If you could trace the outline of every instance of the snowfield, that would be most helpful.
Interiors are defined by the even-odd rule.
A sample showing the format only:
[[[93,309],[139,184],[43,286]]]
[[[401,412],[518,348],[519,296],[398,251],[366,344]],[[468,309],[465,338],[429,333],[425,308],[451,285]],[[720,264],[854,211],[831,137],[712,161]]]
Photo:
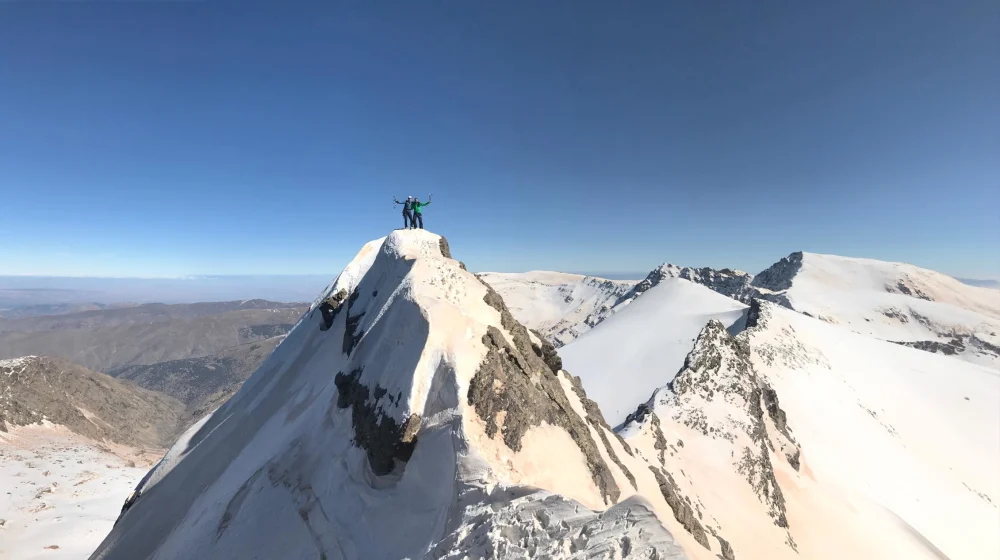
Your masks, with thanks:
[[[890,341],[915,343],[922,341],[951,344],[955,349],[938,348],[962,359],[1000,369],[1000,291],[967,285],[941,273],[906,264],[808,253],[796,253],[754,278],[753,283],[767,295],[779,295],[786,298],[792,309],[834,324],[843,325],[859,333]]]
[[[566,370],[581,378],[591,398],[597,402],[610,425],[617,426],[658,387],[669,382],[680,369],[698,334],[711,319],[718,319],[729,327],[740,319],[746,306],[702,286],[680,278],[668,278],[651,288],[630,304],[611,316],[595,328],[559,350]]]
[[[0,435],[0,557],[21,560],[46,559],[79,559],[88,556],[111,529],[125,499],[150,466],[155,454],[111,444],[100,444],[55,425],[45,423],[41,425],[13,427]]]
[[[546,271],[534,271],[522,273],[502,273],[488,272],[478,274],[499,293],[515,317],[527,327],[538,331],[558,347],[569,343],[614,312],[614,308],[636,285],[638,281],[609,280],[595,277]]]
[[[692,504],[691,533],[724,536],[737,558],[987,558],[1000,556],[1000,509],[1000,375],[996,370],[882,341],[764,302],[728,330],[730,316],[723,322],[706,320],[690,354],[673,370],[675,335],[662,327],[669,317],[692,328],[701,320],[676,302],[656,295],[656,287],[561,351],[570,370],[574,360],[587,377],[628,370],[604,381],[616,394],[593,394],[598,403],[612,408],[636,387],[654,387],[648,400],[640,401],[619,432],[638,454],[662,470]],[[664,364],[633,362],[634,356],[662,352]],[[628,342],[615,324],[627,320],[634,338]],[[585,353],[588,340],[601,345],[602,352]],[[619,344],[630,344],[624,352],[609,351]],[[729,333],[747,326],[735,338]],[[670,310],[664,317],[653,309]]]

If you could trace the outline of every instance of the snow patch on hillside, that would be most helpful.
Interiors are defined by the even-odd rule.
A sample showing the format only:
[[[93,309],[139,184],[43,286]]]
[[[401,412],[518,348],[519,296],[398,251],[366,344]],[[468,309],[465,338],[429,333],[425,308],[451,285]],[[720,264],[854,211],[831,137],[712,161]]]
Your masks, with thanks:
[[[967,360],[1000,369],[1000,292],[966,285],[946,275],[906,264],[808,253],[795,253],[753,279],[754,286],[786,298],[789,308],[830,323],[846,326],[856,332],[885,340],[907,343],[926,350],[954,355]]]
[[[111,528],[124,500],[149,466],[155,454],[112,444],[96,442],[45,421],[41,424],[13,427],[0,435],[0,521],[0,558],[33,559],[79,559],[89,555]]]
[[[595,277],[544,271],[520,273],[504,273],[486,272],[478,275],[501,295],[515,317],[527,327],[538,331],[558,347],[567,344],[612,314],[615,306],[635,287],[636,281],[609,280]]]

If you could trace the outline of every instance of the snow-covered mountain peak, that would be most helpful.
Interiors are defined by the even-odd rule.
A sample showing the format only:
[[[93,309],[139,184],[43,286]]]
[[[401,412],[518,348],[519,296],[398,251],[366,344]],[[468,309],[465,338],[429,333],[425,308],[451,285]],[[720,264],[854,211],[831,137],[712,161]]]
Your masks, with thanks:
[[[366,245],[234,397],[183,436],[147,478],[136,501],[95,554],[94,558],[237,558],[252,557],[409,558],[489,555],[514,558],[637,555],[641,557],[682,558],[682,547],[701,547],[675,523],[653,476],[611,430],[579,382],[564,371],[552,346],[516,321],[497,292],[451,258],[445,239],[425,231],[398,231]]]
[[[488,272],[480,273],[479,277],[496,289],[516,317],[529,328],[539,332],[558,346],[563,346],[581,335],[613,313],[616,305],[620,304],[636,285],[635,281],[612,280],[590,276],[543,271],[534,271],[522,273],[502,273]]]
[[[667,263],[661,265],[649,273],[646,278],[636,286],[636,296],[656,285],[666,278],[681,278],[707,287],[722,294],[746,303],[750,299],[747,290],[753,276],[743,271],[726,268],[722,269],[683,267]]]
[[[944,274],[907,264],[810,253],[793,253],[754,277],[751,288],[757,292],[755,296],[773,301],[791,309],[831,323],[845,325],[857,332],[935,352],[958,356],[966,360],[1000,368],[1000,291],[966,285]]]

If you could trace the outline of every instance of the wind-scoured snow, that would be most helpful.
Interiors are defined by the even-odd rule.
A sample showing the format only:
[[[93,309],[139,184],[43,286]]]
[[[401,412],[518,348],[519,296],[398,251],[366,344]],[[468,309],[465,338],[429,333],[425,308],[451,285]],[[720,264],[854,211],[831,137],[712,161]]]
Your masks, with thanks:
[[[725,542],[732,558],[883,558],[974,559],[1000,556],[1000,508],[1000,414],[1000,376],[992,369],[882,341],[766,302],[756,302],[738,324],[727,330],[725,322],[711,321],[700,329],[680,365],[660,368],[629,365],[630,356],[645,350],[634,346],[616,353],[611,345],[580,358],[596,376],[605,371],[609,389],[625,395],[635,386],[653,387],[648,398],[639,399],[619,432],[630,447],[656,471],[683,528],[701,543]],[[650,308],[645,318],[624,331],[643,341],[650,356],[671,345],[645,332],[658,332],[662,324],[689,320],[674,307],[664,306],[662,316],[653,311],[660,284],[560,352],[568,369],[573,371],[571,351],[610,335],[616,323]],[[599,401],[608,397],[595,391],[590,396]]]
[[[231,400],[181,437],[141,488],[139,498],[95,552],[93,558],[348,558],[459,558],[477,550],[484,556],[574,558],[628,557],[633,549],[643,557],[674,558],[711,558],[722,549],[699,547],[676,523],[653,478],[592,409],[582,391],[553,360],[554,352],[515,321],[494,291],[445,254],[445,240],[425,231],[399,231],[366,246]]]
[[[615,305],[635,287],[637,281],[615,280],[572,274],[544,271],[534,271],[522,273],[506,273],[486,272],[478,275],[501,294],[514,316],[527,327],[538,331],[558,347],[567,344],[613,313]]]
[[[809,253],[794,253],[770,269],[756,276],[752,284],[763,290],[766,295],[784,297],[792,309],[829,322],[846,326],[857,332],[890,341],[913,343],[927,341],[938,343],[923,345],[927,349],[953,354],[966,360],[1000,369],[1000,292],[964,284],[944,274],[906,264]]]
[[[657,388],[669,382],[681,367],[697,335],[710,320],[717,319],[730,326],[739,320],[747,306],[685,279],[667,277],[593,329],[559,350],[566,369],[581,378],[591,398],[596,401],[610,424],[617,425]]]
[[[747,330],[747,338],[757,369],[774,385],[802,450],[803,461],[816,479],[841,492],[851,501],[884,508],[953,560],[998,557],[1000,553],[1000,476],[1000,377],[995,370],[877,340],[773,306],[766,306],[770,316],[763,328]]]

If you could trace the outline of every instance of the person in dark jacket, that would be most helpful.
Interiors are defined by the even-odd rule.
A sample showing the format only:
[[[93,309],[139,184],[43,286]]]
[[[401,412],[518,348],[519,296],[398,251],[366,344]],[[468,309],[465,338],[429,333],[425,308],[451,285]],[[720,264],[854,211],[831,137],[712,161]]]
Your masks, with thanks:
[[[428,205],[432,202],[429,200],[425,203],[421,203],[418,198],[414,198],[412,204],[413,215],[412,218],[415,227],[419,227],[419,229],[423,229],[422,212],[422,208],[427,205]]]
[[[414,227],[412,211],[412,202],[413,198],[412,196],[408,196],[405,202],[400,202],[394,196],[394,204],[403,204],[403,210],[402,212],[404,220],[404,229],[410,229]]]

